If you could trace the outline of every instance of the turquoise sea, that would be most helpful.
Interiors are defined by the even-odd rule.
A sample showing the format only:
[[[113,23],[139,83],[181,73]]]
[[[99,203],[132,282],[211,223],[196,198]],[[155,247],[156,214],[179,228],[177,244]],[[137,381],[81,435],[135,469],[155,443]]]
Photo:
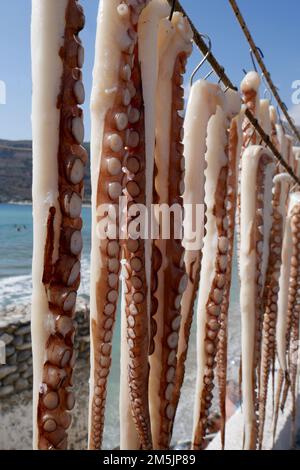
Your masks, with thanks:
[[[32,248],[32,205],[24,205],[0,204],[0,308],[17,303],[26,304],[30,302],[31,292],[31,270]],[[84,226],[83,230],[84,244],[84,249],[82,261],[82,279],[80,291],[81,295],[87,296],[89,288],[89,262],[90,250],[91,212],[90,207],[83,207],[83,214]]]

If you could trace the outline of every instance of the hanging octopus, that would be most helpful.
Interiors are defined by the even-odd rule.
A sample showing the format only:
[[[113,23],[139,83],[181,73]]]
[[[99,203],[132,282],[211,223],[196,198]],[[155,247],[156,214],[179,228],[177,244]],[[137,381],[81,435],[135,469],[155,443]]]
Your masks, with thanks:
[[[147,0],[102,0],[99,9],[92,97],[91,101],[92,123],[91,147],[92,151],[92,212],[91,295],[91,365],[89,431],[89,449],[99,449],[102,444],[107,383],[111,362],[112,339],[119,293],[119,280],[122,238],[119,228],[124,228],[122,224],[122,208],[119,204],[119,199],[123,192],[130,203],[136,200],[145,202],[143,191],[145,183],[145,148],[144,105],[141,84],[141,75],[138,57],[137,26],[140,14],[148,2]],[[133,319],[132,329],[128,329],[128,342],[130,346],[128,365],[128,374],[137,392],[131,388],[131,407],[142,447],[151,448],[151,438],[146,381],[148,372],[147,357],[147,310],[142,310],[147,292],[144,267],[144,245],[135,240],[128,239],[124,245],[126,255],[128,280],[137,292],[128,289],[125,308],[129,323]]]
[[[281,254],[286,214],[286,210],[292,179],[289,175],[282,173],[274,177],[273,202],[273,223],[270,238],[269,259],[265,287],[265,295],[266,301],[263,322],[262,347],[259,399],[259,447],[261,450],[263,439],[267,395],[269,380],[271,368],[273,373],[273,387],[274,383],[275,357],[276,347],[275,341],[276,335],[277,307],[279,284],[279,280],[281,261]]]
[[[289,298],[291,313],[291,332],[289,354],[289,370],[290,386],[292,398],[292,403],[293,441],[295,440],[296,426],[296,417],[297,411],[296,407],[297,399],[297,383],[299,355],[299,330],[300,308],[300,297],[298,288],[300,280],[299,269],[300,256],[299,249],[299,243],[300,239],[299,235],[300,225],[300,193],[299,192],[291,194],[291,202],[292,206],[291,213],[291,227],[293,247],[292,252],[289,293]]]
[[[228,183],[228,179],[237,171],[235,158],[229,161],[228,154],[228,130],[231,118],[240,111],[241,102],[238,93],[230,92],[229,96],[224,95],[222,104],[217,106],[217,112],[208,123],[207,140],[207,151],[206,156],[207,168],[205,172],[205,194],[206,216],[205,232],[202,254],[202,262],[200,278],[197,318],[197,378],[192,445],[193,449],[201,450],[207,427],[207,421],[212,400],[212,391],[214,387],[214,368],[216,364],[216,359],[221,308],[226,282],[228,263],[228,250],[233,248],[229,245],[229,226],[227,213],[233,204],[233,189]]]
[[[188,277],[188,284],[181,301],[181,323],[179,333],[175,387],[173,397],[173,407],[177,409],[185,372],[185,362],[187,356],[190,332],[199,283],[203,240],[204,233],[201,233],[201,225],[204,230],[204,222],[201,210],[204,206],[204,188],[205,180],[204,173],[206,165],[205,156],[207,148],[206,142],[208,121],[217,111],[217,104],[221,102],[221,92],[219,87],[204,80],[200,80],[192,85],[189,97],[184,124],[185,183],[185,190],[183,198],[185,210],[184,228],[185,264]],[[197,231],[192,231],[195,226]]]
[[[232,120],[229,131],[228,148],[228,152],[229,166],[231,170],[228,174],[227,186],[228,186],[227,216],[228,220],[228,245],[226,279],[223,299],[221,304],[220,323],[219,340],[217,346],[217,374],[219,390],[219,398],[221,417],[221,438],[222,450],[225,446],[226,403],[227,371],[227,348],[228,326],[228,314],[229,308],[234,246],[235,221],[236,217],[238,171],[242,145],[242,128],[243,114],[242,112]]]
[[[155,179],[154,202],[157,206],[156,221],[160,220],[159,212],[167,206],[170,225],[168,234],[163,234],[164,217],[160,232],[154,242],[152,272],[152,295],[151,328],[154,341],[150,348],[150,375],[149,388],[150,410],[154,449],[169,449],[175,411],[172,401],[175,382],[176,360],[181,319],[181,299],[187,285],[187,277],[184,264],[184,249],[182,243],[182,197],[184,189],[183,125],[184,93],[182,85],[187,60],[192,51],[192,32],[188,22],[181,14],[175,12],[171,22],[167,18],[161,22],[159,34],[159,70],[156,102],[157,104],[155,164],[156,168]]]
[[[71,411],[74,407],[75,402],[72,390],[75,359],[74,343],[75,329],[74,317],[77,292],[80,282],[80,255],[82,248],[82,227],[81,212],[84,170],[88,155],[81,145],[84,138],[83,113],[79,105],[84,103],[84,90],[82,82],[83,48],[78,34],[84,26],[85,18],[81,7],[76,0],[32,0],[32,50],[33,106],[32,118],[33,132],[33,207],[34,229],[32,325],[34,383],[33,388],[33,448],[41,450],[63,450],[67,448],[67,431],[71,424]]]
[[[246,75],[241,83],[241,90],[245,107],[250,110],[252,114],[255,118],[259,118],[260,109],[259,90],[260,85],[261,81],[260,77],[257,72],[251,71]],[[243,124],[243,132],[244,136],[243,141],[243,149],[247,148],[249,145],[253,145],[257,144],[257,135],[250,122],[246,117]]]
[[[158,77],[158,40],[159,28],[162,20],[170,15],[170,8],[166,0],[152,0],[142,12],[138,24],[138,37],[139,59],[141,67],[141,71],[144,105],[145,137],[145,157],[146,182],[145,186],[146,194],[146,207],[149,212],[153,201],[153,188],[154,166],[156,111],[156,93]],[[138,450],[141,446],[141,442],[137,433],[135,424],[132,418],[127,371],[128,367],[129,354],[127,342],[127,334],[126,303],[123,295],[122,299],[121,318],[122,322],[121,345],[121,369],[120,392],[120,448],[128,450]],[[151,272],[152,240],[147,236],[144,241],[146,257],[145,261],[147,285],[151,285]],[[149,319],[151,308],[151,289],[148,288],[147,297],[147,314]],[[130,284],[128,278],[124,283],[123,293],[129,292]],[[132,319],[128,318],[128,328],[132,328]],[[153,348],[153,339],[149,337],[150,348]],[[156,44],[157,46],[149,49],[149,44]],[[127,276],[126,270],[124,270],[124,277]]]
[[[261,99],[260,101],[259,116],[259,122],[262,128],[266,134],[271,136],[272,130],[272,126],[270,112],[270,103],[268,99]]]
[[[264,288],[269,252],[269,239],[272,222],[272,212],[271,199],[272,181],[275,170],[272,154],[261,146],[251,146],[244,152],[241,179],[241,188],[240,257],[240,278],[241,282],[240,299],[242,322],[242,384],[244,427],[244,450],[255,450],[257,442],[257,431],[256,414],[258,401],[257,396],[258,368],[260,361],[261,341],[262,307],[264,300]]]
[[[295,225],[293,224],[294,235],[292,232],[292,227],[291,220],[294,207],[298,202],[297,197],[291,194],[286,220],[282,252],[281,266],[279,283],[278,306],[278,313],[276,333],[277,354],[280,368],[278,374],[278,379],[275,402],[275,409],[273,434],[275,439],[277,426],[279,406],[283,411],[290,385],[290,377],[288,359],[288,353],[290,348],[291,340],[292,323],[294,314],[295,299],[297,292],[297,256],[293,256],[293,238],[297,240],[297,235],[295,232]]]
[[[256,119],[259,119],[260,109],[259,91],[261,80],[257,72],[252,71],[247,74],[242,81],[240,86],[244,103],[243,110],[249,109]],[[257,142],[257,134],[255,130],[248,119],[245,116],[242,124],[243,140],[241,156],[243,156],[244,150],[250,145],[255,145]],[[236,226],[237,246],[237,250],[239,253],[240,247],[240,178],[242,166],[242,158],[240,159],[239,172],[238,190],[237,201]],[[239,256],[238,259],[238,270],[240,270],[239,261]],[[240,365],[240,373],[241,371],[241,363]]]

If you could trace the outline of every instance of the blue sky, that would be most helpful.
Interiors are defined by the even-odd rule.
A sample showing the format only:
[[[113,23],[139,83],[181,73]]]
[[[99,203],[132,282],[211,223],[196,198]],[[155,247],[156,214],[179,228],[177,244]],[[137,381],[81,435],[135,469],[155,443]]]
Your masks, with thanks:
[[[0,24],[0,81],[5,81],[7,92],[7,105],[0,105],[0,138],[13,139],[31,139],[31,76],[30,53],[30,26],[31,0],[0,0],[1,19]],[[300,4],[299,0],[287,0],[283,2],[271,0],[239,0],[239,5],[246,19],[258,46],[263,50],[266,63],[276,84],[280,89],[280,94],[300,124],[300,105],[294,107],[291,100],[293,91],[292,84],[295,80],[300,80],[299,34]],[[239,84],[243,76],[243,68],[248,70],[252,69],[248,46],[227,0],[182,0],[182,4],[200,31],[209,34],[212,40],[214,53],[221,64],[223,64],[234,83]],[[86,60],[84,70],[85,85],[88,99],[90,95],[94,52],[94,46],[98,0],[81,0],[86,12],[86,27],[82,35],[86,51]],[[187,79],[193,68],[200,60],[201,54],[195,49],[189,63]],[[90,124],[88,105],[88,100],[85,106],[86,140],[89,140]],[[214,76],[209,80],[218,81]],[[206,69],[202,70],[200,76],[204,74]]]

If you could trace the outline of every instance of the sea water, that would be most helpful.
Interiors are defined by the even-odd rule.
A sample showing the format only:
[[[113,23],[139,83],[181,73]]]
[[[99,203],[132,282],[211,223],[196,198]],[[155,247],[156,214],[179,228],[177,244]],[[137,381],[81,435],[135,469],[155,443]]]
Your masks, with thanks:
[[[3,307],[30,303],[31,293],[31,274],[32,252],[33,239],[32,234],[33,227],[32,214],[32,205],[25,205],[0,204],[0,312]],[[84,224],[83,229],[84,249],[82,259],[82,277],[80,289],[80,294],[88,299],[89,287],[89,261],[90,253],[91,209],[88,207],[83,207],[83,216]]]

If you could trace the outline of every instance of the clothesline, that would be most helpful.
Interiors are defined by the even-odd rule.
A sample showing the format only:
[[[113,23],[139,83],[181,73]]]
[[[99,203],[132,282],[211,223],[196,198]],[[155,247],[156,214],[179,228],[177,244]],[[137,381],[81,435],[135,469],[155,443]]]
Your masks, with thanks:
[[[197,29],[188,15],[178,0],[168,0],[168,1],[172,7],[176,6],[176,10],[180,12],[187,17],[191,26],[194,36],[193,40],[195,44],[206,58],[207,62],[209,62],[215,72],[225,86],[226,87],[235,90],[239,89],[233,84],[226,72],[225,69],[217,60],[205,42],[201,34]],[[253,115],[249,109],[246,109],[245,114],[266,145],[270,150],[278,161],[300,187],[300,180],[271,141],[270,136],[265,133],[258,121]],[[265,78],[270,77],[270,73]]]

